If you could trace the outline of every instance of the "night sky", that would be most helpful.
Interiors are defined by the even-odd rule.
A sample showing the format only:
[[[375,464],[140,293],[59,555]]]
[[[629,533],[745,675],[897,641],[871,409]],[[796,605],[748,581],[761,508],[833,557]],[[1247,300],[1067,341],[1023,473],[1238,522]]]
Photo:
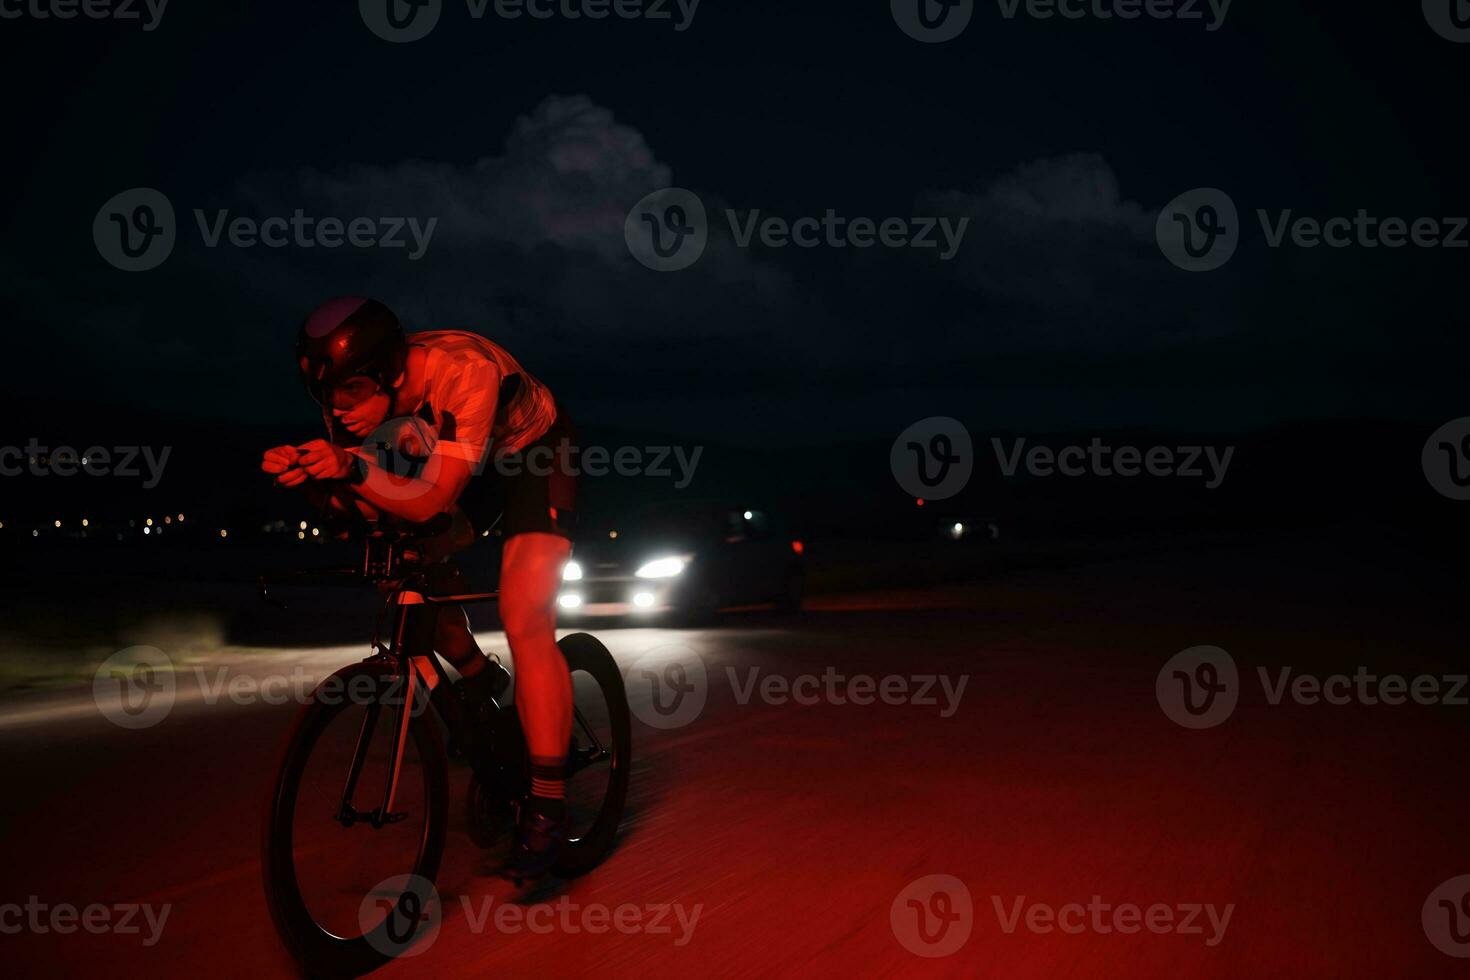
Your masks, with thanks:
[[[1436,35],[1417,2],[1355,10],[1334,2],[1237,0],[1217,31],[1203,21],[1004,18],[996,1],[978,3],[967,31],[948,43],[922,45],[903,34],[885,2],[809,4],[703,1],[685,31],[673,20],[476,20],[455,0],[426,39],[391,45],[368,30],[355,4],[252,3],[239,11],[175,0],[151,32],[132,20],[0,20],[8,124],[0,281],[11,354],[6,385],[31,429],[51,411],[101,410],[275,423],[314,417],[294,375],[289,346],[303,314],[328,295],[372,294],[396,308],[410,328],[475,328],[506,346],[580,417],[774,445],[884,436],[935,413],[1014,430],[1122,425],[1240,429],[1299,419],[1374,417],[1438,422],[1463,413],[1465,249],[1268,248],[1255,212],[1415,218],[1467,215],[1459,105],[1470,49]],[[724,209],[783,217],[970,217],[966,236],[952,261],[918,249],[738,248],[725,226]],[[239,216],[414,216],[439,220],[422,259],[394,250],[205,247],[193,209]],[[660,274],[634,261],[622,233],[633,204],[666,185],[694,190],[712,215],[710,248],[693,268]],[[1223,269],[1193,274],[1171,266],[1154,239],[1155,218],[1174,196],[1199,186],[1225,189],[1240,210],[1242,242]],[[163,191],[177,212],[178,244],[159,268],[130,274],[109,266],[92,241],[93,218],[112,195],[140,185]]]

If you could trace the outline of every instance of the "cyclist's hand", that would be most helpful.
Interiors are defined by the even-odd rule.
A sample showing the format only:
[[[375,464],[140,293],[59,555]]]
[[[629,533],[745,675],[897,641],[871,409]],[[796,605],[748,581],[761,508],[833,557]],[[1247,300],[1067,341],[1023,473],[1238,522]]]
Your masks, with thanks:
[[[297,447],[299,454],[299,465],[310,478],[321,480],[345,480],[350,474],[355,458],[353,454],[323,439],[317,439]]]
[[[298,449],[290,445],[275,447],[266,451],[262,456],[261,470],[274,476],[276,485],[284,487],[294,487],[306,481],[309,477],[298,465]]]
[[[296,466],[298,452],[295,446],[286,445],[272,448],[265,451],[262,458],[261,468],[264,472],[274,475],[279,475]]]

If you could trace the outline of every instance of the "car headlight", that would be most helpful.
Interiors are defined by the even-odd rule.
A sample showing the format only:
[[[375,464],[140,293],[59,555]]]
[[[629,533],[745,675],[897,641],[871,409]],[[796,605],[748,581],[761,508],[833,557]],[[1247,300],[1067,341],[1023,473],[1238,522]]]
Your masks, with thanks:
[[[675,577],[682,573],[686,565],[686,559],[679,557],[666,557],[647,562],[638,568],[635,575],[640,578],[658,579]]]
[[[580,581],[583,577],[583,570],[579,563],[575,561],[568,561],[564,567],[563,576],[563,581]]]

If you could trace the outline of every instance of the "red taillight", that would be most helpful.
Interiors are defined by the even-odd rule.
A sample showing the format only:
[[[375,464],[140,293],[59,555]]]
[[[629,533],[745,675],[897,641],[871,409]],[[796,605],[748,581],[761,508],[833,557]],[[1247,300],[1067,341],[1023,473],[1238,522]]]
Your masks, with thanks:
[[[922,498],[916,498],[916,505],[919,507],[923,507],[925,504],[925,500]]]
[[[799,540],[793,540],[791,543],[791,547],[794,553],[801,556],[804,552],[804,544]]]

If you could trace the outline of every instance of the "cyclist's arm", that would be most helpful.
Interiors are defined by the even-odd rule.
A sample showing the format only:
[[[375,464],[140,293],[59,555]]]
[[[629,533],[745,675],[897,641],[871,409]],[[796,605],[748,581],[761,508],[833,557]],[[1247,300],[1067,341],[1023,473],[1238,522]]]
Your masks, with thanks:
[[[493,362],[486,360],[466,360],[452,363],[450,372],[435,379],[443,397],[437,407],[441,417],[442,435],[418,478],[404,478],[378,467],[371,455],[360,450],[346,450],[322,439],[300,446],[302,468],[314,479],[346,479],[353,475],[354,456],[364,461],[365,477],[351,481],[351,490],[366,503],[382,511],[414,523],[423,523],[452,508],[470,480],[483,466],[490,454],[493,421],[496,415],[501,374]]]
[[[366,463],[366,478],[352,487],[360,498],[382,511],[414,523],[425,522],[451,509],[473,475],[472,464],[463,459],[435,452],[428,461],[420,478],[399,477],[379,467],[363,454],[355,454]]]

